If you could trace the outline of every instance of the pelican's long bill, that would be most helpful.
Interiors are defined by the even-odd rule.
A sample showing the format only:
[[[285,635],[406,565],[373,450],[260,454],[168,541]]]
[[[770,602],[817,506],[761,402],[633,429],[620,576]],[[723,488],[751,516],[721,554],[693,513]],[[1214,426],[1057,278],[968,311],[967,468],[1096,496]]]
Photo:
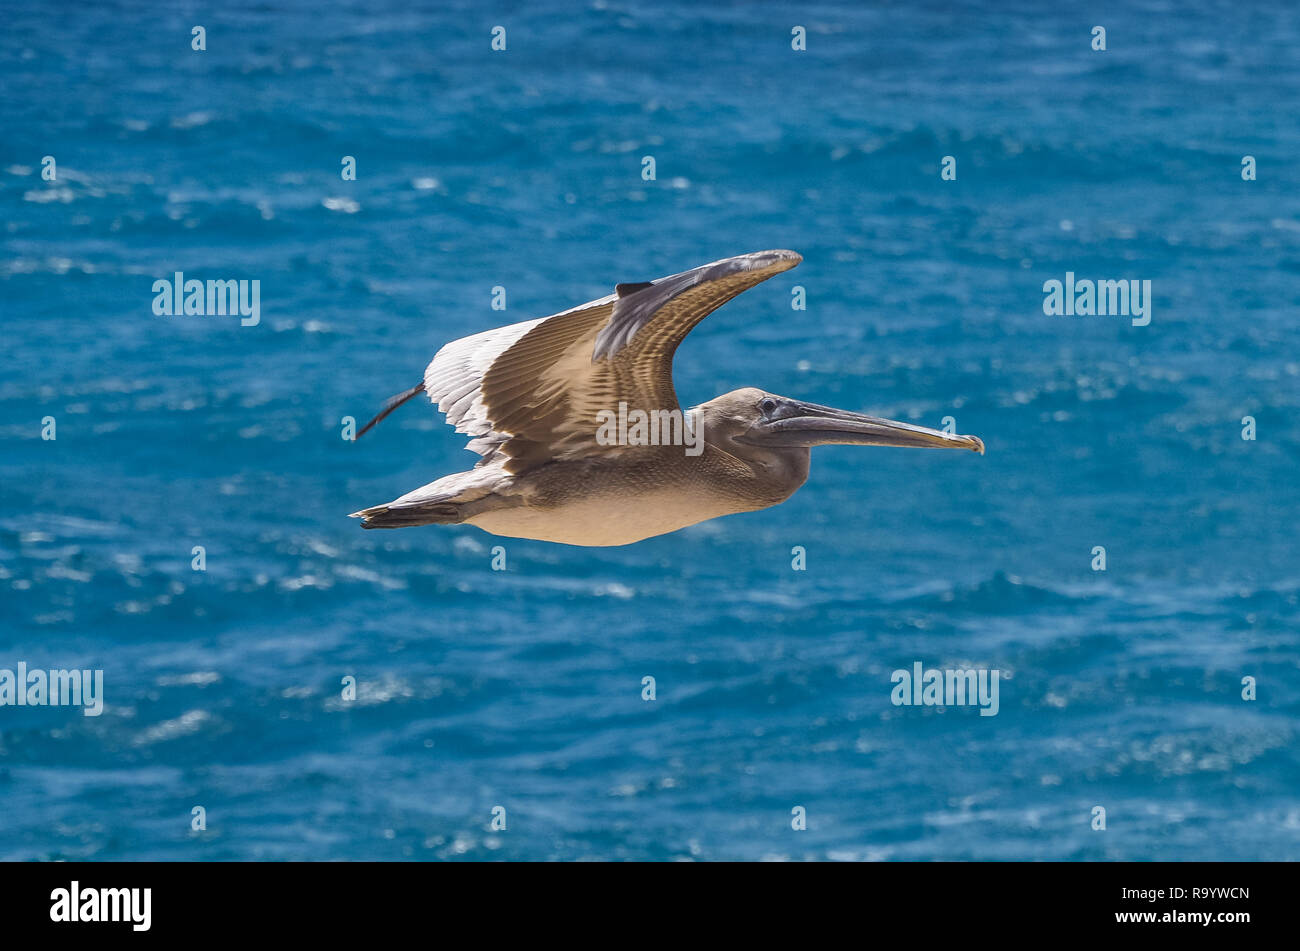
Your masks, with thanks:
[[[758,421],[740,440],[753,444],[771,447],[810,447],[835,444],[971,450],[983,454],[986,449],[981,438],[970,435],[957,435],[907,423],[799,401],[789,401],[782,404],[770,418]]]

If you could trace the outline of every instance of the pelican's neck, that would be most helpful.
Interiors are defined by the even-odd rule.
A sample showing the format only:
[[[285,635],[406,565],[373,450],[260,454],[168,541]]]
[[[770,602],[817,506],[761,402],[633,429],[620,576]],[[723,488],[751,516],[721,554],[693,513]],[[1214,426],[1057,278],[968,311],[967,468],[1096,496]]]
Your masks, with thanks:
[[[773,449],[732,442],[724,446],[706,442],[707,450],[701,457],[714,472],[719,485],[737,496],[754,502],[753,508],[762,508],[782,502],[803,485],[809,475],[811,450],[805,447],[793,447]]]

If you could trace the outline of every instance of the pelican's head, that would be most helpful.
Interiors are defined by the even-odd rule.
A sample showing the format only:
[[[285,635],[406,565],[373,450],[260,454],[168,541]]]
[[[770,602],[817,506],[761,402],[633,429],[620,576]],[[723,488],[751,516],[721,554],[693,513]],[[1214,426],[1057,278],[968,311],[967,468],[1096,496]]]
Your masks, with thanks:
[[[950,434],[924,427],[805,402],[751,388],[743,388],[720,396],[696,408],[696,425],[703,425],[703,435],[706,442],[740,455],[749,455],[745,447],[778,452],[789,450],[807,450],[814,446],[840,444],[971,450],[984,454],[984,442],[976,436]]]

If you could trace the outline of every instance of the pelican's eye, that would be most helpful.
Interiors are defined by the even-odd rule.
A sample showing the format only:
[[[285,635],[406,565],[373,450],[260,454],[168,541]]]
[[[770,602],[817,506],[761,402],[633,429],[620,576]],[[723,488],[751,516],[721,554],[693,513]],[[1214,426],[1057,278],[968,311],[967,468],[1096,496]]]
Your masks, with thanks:
[[[758,403],[758,405],[760,410],[764,415],[769,416],[777,410],[777,402],[771,398],[765,398]]]

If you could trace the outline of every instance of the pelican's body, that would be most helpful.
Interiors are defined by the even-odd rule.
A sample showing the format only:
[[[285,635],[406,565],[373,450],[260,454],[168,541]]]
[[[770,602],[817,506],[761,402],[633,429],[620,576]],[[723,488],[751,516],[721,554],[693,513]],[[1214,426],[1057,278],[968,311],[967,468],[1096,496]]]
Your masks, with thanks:
[[[424,382],[396,398],[362,433],[407,399],[425,391],[458,431],[474,436],[469,447],[484,457],[474,469],[445,477],[386,504],[354,513],[367,529],[466,522],[496,535],[588,546],[624,545],[721,516],[765,508],[783,502],[808,479],[811,446],[839,443],[984,450],[980,440],[793,400],[752,388],[738,389],[682,414],[671,385],[671,361],[677,345],[695,324],[733,296],[802,260],[792,251],[768,251],[731,258],[652,282],[617,285],[616,294],[550,317],[492,330],[447,344],[427,367]],[[626,426],[626,407],[664,421],[661,428]],[[675,412],[684,428],[670,429],[666,421]],[[612,416],[621,413],[616,439]]]
[[[467,472],[450,475],[412,494],[410,501],[433,495],[457,499],[458,519],[496,535],[588,546],[624,545],[724,515],[768,507],[783,501],[803,484],[808,474],[807,464],[794,467],[784,478],[774,479],[746,469],[710,446],[697,458],[686,457],[679,446],[639,447],[636,457],[611,466],[603,459],[583,459],[552,462],[521,476],[509,474],[501,463],[490,463]],[[389,505],[401,507],[402,498]]]

